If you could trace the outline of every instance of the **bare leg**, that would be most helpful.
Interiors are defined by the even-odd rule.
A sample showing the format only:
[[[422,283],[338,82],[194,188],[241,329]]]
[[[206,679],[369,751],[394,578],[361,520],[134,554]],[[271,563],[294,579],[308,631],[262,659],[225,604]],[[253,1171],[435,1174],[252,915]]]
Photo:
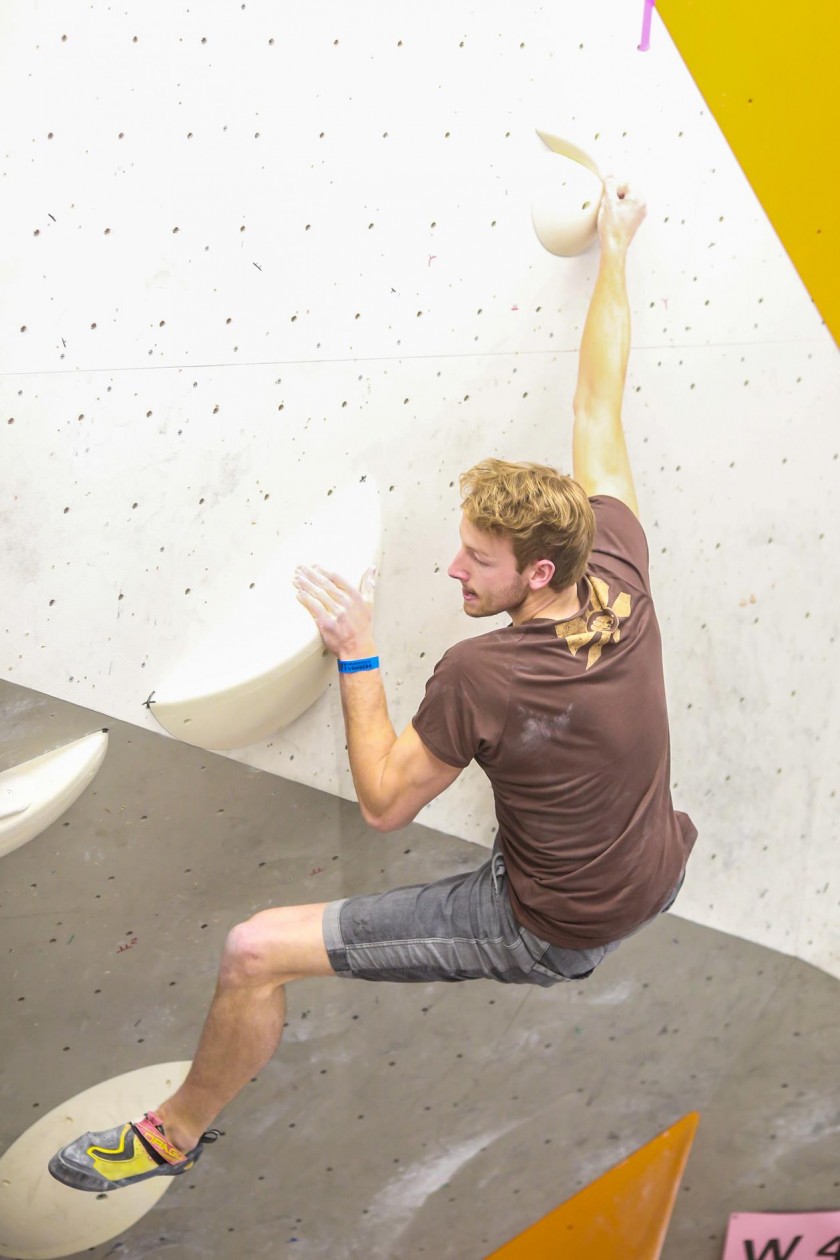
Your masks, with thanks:
[[[280,1044],[285,1016],[285,983],[298,978],[334,974],[323,942],[322,922],[325,903],[267,910],[234,928],[227,938],[216,989],[191,1069],[182,1087],[156,1110],[170,1141],[183,1151],[189,1151],[227,1103],[266,1065]]]

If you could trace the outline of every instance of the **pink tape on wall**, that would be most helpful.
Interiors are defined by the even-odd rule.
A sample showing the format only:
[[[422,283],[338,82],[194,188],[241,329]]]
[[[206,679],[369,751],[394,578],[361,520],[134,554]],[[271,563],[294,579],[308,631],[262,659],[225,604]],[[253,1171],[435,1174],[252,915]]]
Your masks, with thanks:
[[[645,0],[641,41],[638,47],[638,51],[648,51],[650,46],[650,41],[652,17],[652,12],[655,5],[655,0]]]
[[[840,1257],[840,1211],[794,1213],[736,1213],[731,1215],[722,1260],[815,1260],[819,1257]]]

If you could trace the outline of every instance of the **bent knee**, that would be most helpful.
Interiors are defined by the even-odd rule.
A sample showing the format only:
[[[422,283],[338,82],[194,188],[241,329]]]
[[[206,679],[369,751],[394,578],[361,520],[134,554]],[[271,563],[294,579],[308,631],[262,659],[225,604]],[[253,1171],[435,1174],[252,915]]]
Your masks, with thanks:
[[[238,924],[229,932],[225,943],[220,971],[220,981],[232,984],[254,984],[267,983],[276,978],[278,958],[278,942],[267,932],[259,920],[259,915]]]
[[[226,939],[220,972],[220,983],[240,985],[282,984],[298,975],[310,972],[302,946],[299,907],[262,911],[233,928]]]

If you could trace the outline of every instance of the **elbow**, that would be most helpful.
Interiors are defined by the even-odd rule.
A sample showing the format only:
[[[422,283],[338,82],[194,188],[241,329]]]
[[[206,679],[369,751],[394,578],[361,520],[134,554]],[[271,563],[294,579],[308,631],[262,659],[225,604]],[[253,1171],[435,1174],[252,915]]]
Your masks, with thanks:
[[[573,399],[573,414],[575,421],[590,427],[598,423],[612,425],[620,421],[621,404],[609,395],[601,392],[589,384],[579,384]]]
[[[394,832],[402,829],[407,823],[400,820],[392,820],[385,818],[376,821],[373,825],[375,830],[382,834]]]
[[[395,811],[375,812],[360,803],[361,813],[366,824],[374,830],[384,834],[402,829],[412,821],[412,817],[403,817]]]
[[[572,408],[575,419],[584,418],[588,410],[591,397],[591,392],[585,384],[579,382],[573,398]]]
[[[370,811],[362,810],[363,817],[367,825],[374,830],[380,833],[385,833],[392,829],[388,825],[388,820],[382,816],[373,814]]]

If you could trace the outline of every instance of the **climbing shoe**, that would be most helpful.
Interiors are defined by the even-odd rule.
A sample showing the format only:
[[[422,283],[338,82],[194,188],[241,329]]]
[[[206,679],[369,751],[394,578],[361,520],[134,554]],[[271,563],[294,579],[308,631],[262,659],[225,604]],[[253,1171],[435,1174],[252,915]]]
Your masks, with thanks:
[[[57,1152],[49,1162],[49,1171],[54,1178],[71,1188],[93,1192],[106,1192],[134,1184],[156,1176],[177,1176],[191,1169],[201,1154],[204,1145],[216,1141],[221,1134],[219,1130],[212,1129],[204,1133],[195,1147],[186,1153],[177,1149],[166,1138],[162,1121],[150,1111],[142,1119],[96,1133],[86,1133]]]

